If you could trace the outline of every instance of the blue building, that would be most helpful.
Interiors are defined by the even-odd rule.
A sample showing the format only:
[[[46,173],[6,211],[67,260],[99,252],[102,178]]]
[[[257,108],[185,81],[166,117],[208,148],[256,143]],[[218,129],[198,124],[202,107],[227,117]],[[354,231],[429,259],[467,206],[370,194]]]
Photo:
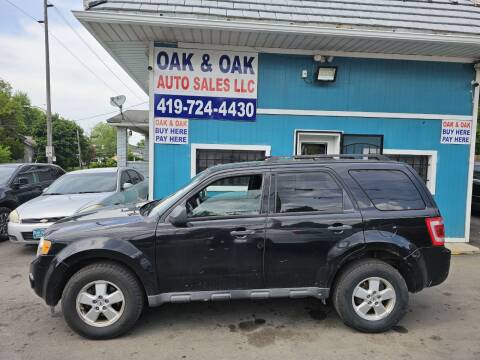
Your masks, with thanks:
[[[319,1],[279,0],[172,0],[123,2],[111,0],[86,2],[85,10],[74,14],[82,23],[150,96],[149,144],[150,162],[150,197],[161,198],[171,193],[208,166],[229,162],[253,160],[268,156],[328,154],[383,154],[412,165],[424,180],[437,201],[445,220],[447,241],[468,242],[475,138],[480,79],[475,63],[480,57],[480,9],[470,0],[449,1],[343,0]]]

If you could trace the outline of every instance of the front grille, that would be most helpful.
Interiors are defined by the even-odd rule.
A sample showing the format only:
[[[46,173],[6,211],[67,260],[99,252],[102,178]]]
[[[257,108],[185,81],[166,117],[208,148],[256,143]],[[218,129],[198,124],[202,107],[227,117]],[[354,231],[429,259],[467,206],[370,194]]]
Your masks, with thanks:
[[[51,218],[47,218],[29,219],[22,219],[22,223],[34,224],[37,223],[49,223],[58,221],[62,219],[62,217],[53,217]],[[48,220],[46,221],[41,221],[43,220]]]
[[[25,241],[31,241],[35,240],[33,238],[33,232],[22,232],[22,235]]]

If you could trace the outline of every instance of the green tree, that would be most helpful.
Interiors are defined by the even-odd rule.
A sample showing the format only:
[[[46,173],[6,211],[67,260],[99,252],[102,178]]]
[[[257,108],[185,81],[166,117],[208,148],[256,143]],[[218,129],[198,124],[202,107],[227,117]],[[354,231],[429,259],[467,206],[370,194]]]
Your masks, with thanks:
[[[11,158],[16,159],[22,159],[24,154],[24,148],[21,135],[28,135],[25,123],[25,111],[24,107],[25,103],[26,95],[22,93],[13,93],[11,86],[6,82],[0,79],[0,143],[9,149],[11,154]]]
[[[9,148],[5,146],[1,145],[0,146],[0,163],[6,163],[11,161],[11,153]]]
[[[74,122],[63,118],[56,114],[52,115],[52,138],[55,151],[56,163],[65,169],[75,168],[79,166],[77,136],[77,128],[79,132],[80,142],[82,153],[82,161],[88,163],[91,159],[87,157],[91,153],[89,140],[84,135],[83,129]],[[46,146],[46,120],[44,117],[39,119],[33,125],[33,137],[37,143],[36,154],[36,162],[46,162],[45,148]]]
[[[116,133],[116,129],[112,126],[108,124],[104,123],[99,123],[91,130],[90,140],[95,149],[95,154],[97,158],[110,158],[116,155],[116,146],[117,142]]]

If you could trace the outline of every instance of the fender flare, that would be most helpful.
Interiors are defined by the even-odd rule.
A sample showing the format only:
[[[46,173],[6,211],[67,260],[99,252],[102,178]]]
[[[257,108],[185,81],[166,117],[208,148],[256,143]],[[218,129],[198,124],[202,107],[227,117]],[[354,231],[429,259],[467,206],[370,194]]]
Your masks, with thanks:
[[[156,273],[153,261],[129,242],[120,240],[88,239],[73,242],[59,252],[50,265],[45,276],[45,281],[43,287],[43,292],[46,303],[52,306],[57,304],[61,297],[64,287],[72,275],[84,266],[99,261],[112,261],[117,263],[126,267],[134,273],[143,287],[147,295],[156,293]]]

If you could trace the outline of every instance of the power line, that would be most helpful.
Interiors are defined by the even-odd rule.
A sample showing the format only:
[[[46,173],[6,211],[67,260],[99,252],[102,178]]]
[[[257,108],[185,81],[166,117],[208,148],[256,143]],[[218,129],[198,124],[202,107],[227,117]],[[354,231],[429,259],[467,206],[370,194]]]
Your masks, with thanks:
[[[118,113],[119,112],[115,110],[109,112],[98,114],[82,118],[75,120],[76,121],[83,121],[88,120],[99,117],[109,115],[116,113]],[[125,108],[124,110],[130,109],[134,107],[136,107],[149,102],[147,101],[143,101],[145,102],[138,103]]]
[[[88,43],[83,37],[70,23],[63,15],[56,5],[55,4],[54,9],[58,15],[63,21],[76,35],[82,42],[100,62],[104,65],[106,69],[122,83],[137,99],[142,100],[142,98],[136,94],[136,92],[127,85],[109,66],[95,51]]]
[[[92,70],[78,57],[65,45],[64,45],[62,41],[51,32],[50,31],[50,35],[73,57],[88,71],[114,93],[119,93],[98,75]],[[38,20],[34,17],[18,6],[9,0],[3,0],[5,1],[26,16],[38,23]]]

